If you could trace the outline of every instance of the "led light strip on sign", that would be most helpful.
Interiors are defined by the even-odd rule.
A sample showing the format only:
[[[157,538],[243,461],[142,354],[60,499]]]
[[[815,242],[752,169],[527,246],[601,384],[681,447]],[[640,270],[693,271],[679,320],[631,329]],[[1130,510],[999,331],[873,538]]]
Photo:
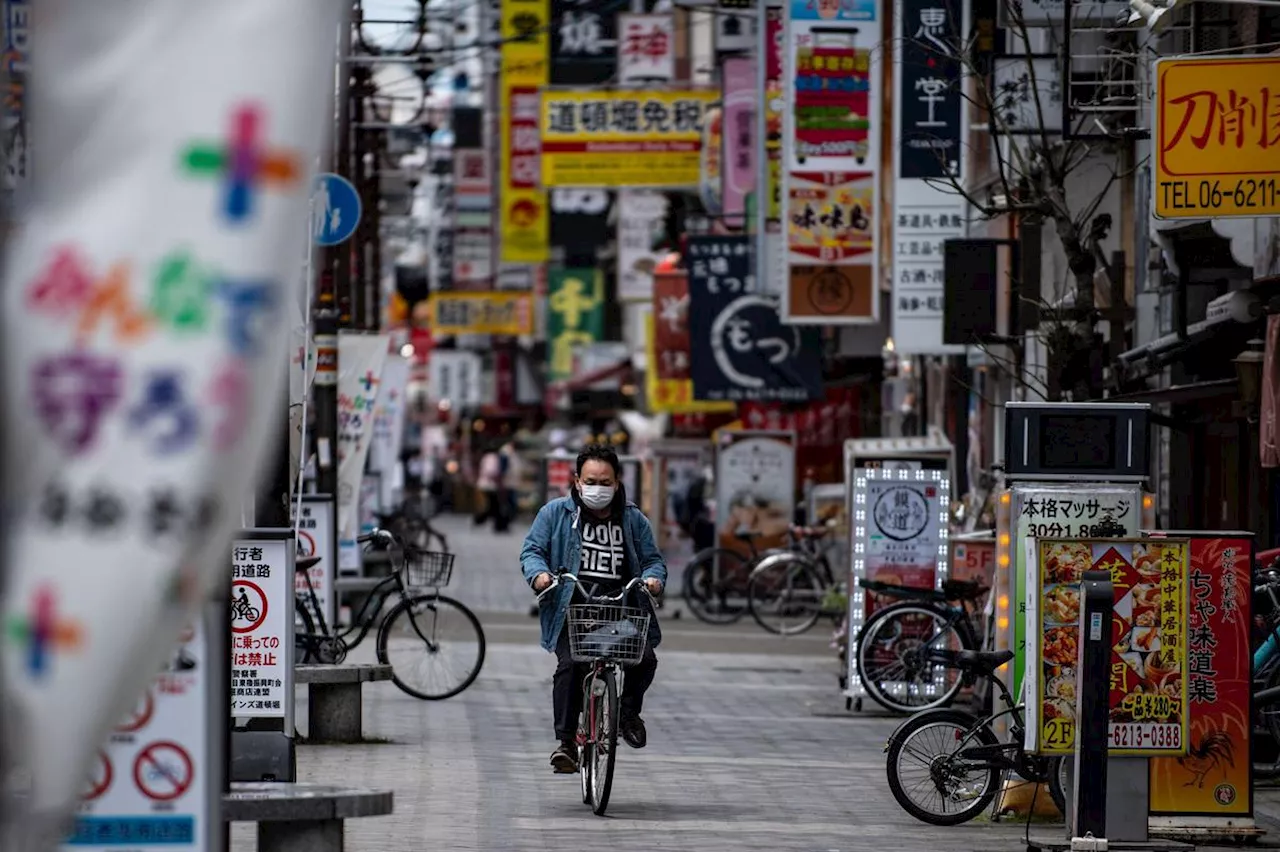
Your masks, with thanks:
[[[870,533],[868,499],[869,483],[880,481],[929,484],[935,486],[940,494],[939,509],[936,518],[938,543],[933,587],[940,590],[948,575],[950,482],[948,471],[937,469],[907,469],[857,468],[854,475],[853,503],[851,523],[853,531],[852,550],[853,581],[850,592],[848,635],[850,639],[848,659],[848,690],[857,697],[864,694],[856,663],[857,650],[853,642],[860,634],[865,621],[865,593],[858,582],[866,578],[867,545]],[[945,684],[945,670],[940,668],[934,686],[926,688],[926,694],[931,695]]]

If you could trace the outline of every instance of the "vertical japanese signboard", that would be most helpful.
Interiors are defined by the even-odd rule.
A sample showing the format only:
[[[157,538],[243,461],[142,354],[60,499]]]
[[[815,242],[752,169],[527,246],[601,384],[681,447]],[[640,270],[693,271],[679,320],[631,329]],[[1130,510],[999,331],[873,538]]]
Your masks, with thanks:
[[[547,322],[548,378],[551,382],[572,378],[574,361],[574,347],[599,341],[603,333],[603,321],[604,289],[602,275],[596,269],[550,269],[548,277]]]
[[[872,323],[878,320],[880,299],[876,298],[878,182],[881,124],[881,18],[874,0],[788,0],[785,44],[788,60],[782,138],[788,280],[783,288],[783,315],[789,322],[832,324]]]
[[[686,273],[672,273],[655,275],[653,308],[645,314],[647,350],[646,395],[650,411],[670,413],[733,412],[736,406],[731,402],[706,402],[695,400],[690,370],[689,297]]]
[[[1011,490],[1008,519],[1001,516],[997,534],[1009,547],[1009,598],[1017,608],[1012,617],[1012,640],[1009,646],[1014,652],[1012,688],[1016,694],[1021,687],[1028,651],[1026,589],[1038,583],[1037,555],[1034,546],[1035,540],[1044,538],[1083,537],[1091,538],[1137,536],[1142,524],[1142,491],[1136,486],[1096,485],[1088,486],[1016,486]]]
[[[0,129],[5,159],[1,188],[6,193],[12,193],[26,176],[27,168],[26,96],[32,4],[24,0],[3,0],[6,84]]]
[[[675,75],[675,53],[674,20],[672,14],[665,13],[617,15],[620,38],[618,49],[618,77],[622,84],[635,84],[670,83]]]
[[[696,399],[718,401],[776,400],[795,401],[822,398],[821,345],[818,331],[784,324],[779,316],[777,296],[760,292],[752,268],[751,239],[746,236],[701,236],[688,239],[689,325],[691,348],[691,371]]]
[[[500,23],[501,49],[500,109],[500,174],[498,222],[501,260],[508,263],[540,263],[546,260],[549,217],[545,194],[541,189],[541,148],[539,136],[539,89],[548,84],[548,58],[550,17],[549,0],[502,0]]]
[[[560,86],[590,86],[611,82],[618,72],[618,44],[617,29],[619,5],[617,0],[550,0],[551,21],[549,25],[550,69],[550,84]]]
[[[617,249],[618,257],[617,286],[618,298],[622,301],[648,301],[654,297],[654,271],[660,259],[660,253],[654,250],[655,242],[661,235],[668,208],[667,196],[657,192],[623,189],[618,193],[617,216]]]
[[[294,553],[293,530],[247,530],[232,543],[231,626],[231,697],[230,714],[232,718],[273,718],[292,719],[294,623]]]
[[[1188,666],[1187,671],[1188,717],[1187,756],[1181,759],[1161,758],[1151,761],[1150,810],[1153,817],[1227,817],[1237,821],[1253,813],[1251,785],[1251,653],[1253,540],[1249,535],[1225,533],[1166,533],[1177,537],[1190,536],[1187,626]]]
[[[1163,219],[1204,218],[1230,216],[1263,217],[1280,215],[1280,111],[1276,105],[1280,100],[1280,56],[1161,59],[1155,64],[1156,92],[1152,115],[1154,148],[1153,216]]]
[[[963,185],[964,159],[960,142],[967,137],[958,52],[962,33],[967,31],[966,0],[895,0],[894,140],[893,265],[892,335],[897,351],[906,354],[935,354],[962,351],[962,347],[943,345],[943,241],[965,234],[965,202],[958,192],[947,188],[950,180]]]
[[[314,591],[326,624],[334,626],[334,606],[335,598],[333,593],[336,564],[334,525],[335,508],[331,495],[302,495],[300,517],[295,520],[298,539],[297,559],[318,556],[321,560],[304,572],[295,572],[294,590],[298,599],[309,601],[308,582]]]
[[[740,227],[745,223],[747,197],[754,191],[756,181],[755,150],[755,134],[757,91],[755,62],[749,57],[731,57],[724,60],[721,66],[722,86],[722,125],[723,157],[721,171],[721,212],[728,224]]]
[[[1026,600],[1034,650],[1027,671],[1027,750],[1046,755],[1072,755],[1075,745],[1082,575],[1091,570],[1108,572],[1115,592],[1110,641],[1109,723],[1108,752],[1111,756],[1183,755],[1187,753],[1187,623],[1188,541],[1171,539],[1044,539],[1036,544],[1036,583],[1028,586]]]
[[[98,755],[64,848],[78,852],[104,852],[134,847],[161,852],[221,852],[224,827],[221,817],[221,746],[226,728],[224,706],[218,692],[226,660],[217,640],[225,638],[227,613],[223,602],[211,603],[185,628],[169,660],[124,719],[119,722]]]

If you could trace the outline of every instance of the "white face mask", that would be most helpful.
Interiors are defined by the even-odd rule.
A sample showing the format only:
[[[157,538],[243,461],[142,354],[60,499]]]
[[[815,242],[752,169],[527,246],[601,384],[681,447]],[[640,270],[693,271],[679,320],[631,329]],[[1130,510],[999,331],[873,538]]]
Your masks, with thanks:
[[[594,510],[600,510],[608,507],[613,500],[616,492],[616,486],[594,485],[580,485],[579,494],[584,505]]]

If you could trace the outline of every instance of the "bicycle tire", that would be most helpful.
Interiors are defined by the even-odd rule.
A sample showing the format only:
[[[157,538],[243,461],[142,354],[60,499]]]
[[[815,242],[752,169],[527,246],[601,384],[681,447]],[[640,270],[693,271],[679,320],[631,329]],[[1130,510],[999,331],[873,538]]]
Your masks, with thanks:
[[[604,712],[596,715],[595,744],[592,769],[592,812],[598,816],[604,816],[610,796],[617,751],[619,700],[615,676],[612,669],[606,668],[600,675],[605,685],[605,694],[602,708]]]
[[[698,551],[685,568],[682,593],[687,607],[696,618],[705,623],[716,625],[725,625],[735,623],[746,613],[747,605],[725,611],[716,611],[710,608],[708,601],[710,586],[709,577],[712,569],[711,562],[718,556],[744,566],[748,562],[739,552],[726,548],[713,547]],[[703,576],[708,578],[705,584],[708,588],[704,591],[698,582]]]
[[[747,610],[761,628],[775,635],[791,636],[805,633],[817,623],[822,614],[822,600],[825,590],[820,573],[809,558],[796,554],[774,562],[762,563],[752,571],[748,581]],[[796,578],[804,578],[800,584],[802,590],[806,590],[813,596],[809,607],[790,627],[785,623],[775,625],[766,621],[766,613],[770,605],[765,596],[768,592],[769,580],[775,570],[785,571],[787,583]]]
[[[1075,758],[1057,757],[1050,759],[1047,783],[1048,791],[1053,801],[1065,819],[1067,812],[1067,792],[1068,784],[1066,774],[1070,761]]]
[[[318,655],[315,650],[315,646],[318,640],[318,635],[315,631],[314,624],[309,611],[301,599],[295,596],[295,615],[301,619],[303,627],[302,633],[298,632],[295,625],[294,652],[295,656],[294,665],[307,664],[318,662]]]
[[[430,649],[431,642],[420,631],[411,611],[416,606],[422,605],[434,609],[437,614],[446,609],[456,610],[462,617],[464,626],[474,632],[477,649],[474,664],[464,680],[458,685],[440,692],[427,692],[408,685],[393,665],[393,683],[405,693],[421,700],[444,700],[457,695],[469,687],[478,677],[484,662],[486,651],[486,640],[481,624],[473,612],[457,600],[433,592],[410,597],[404,597],[383,619],[379,627],[376,644],[376,655],[381,664],[391,664],[388,646],[393,626],[400,615],[406,615],[409,621],[411,635],[415,632],[428,646],[428,653],[434,654],[439,652]]]
[[[590,732],[589,705],[588,701],[584,700],[583,711],[580,715],[579,728],[582,742],[579,752],[579,773],[581,777],[582,799],[583,804],[592,805],[592,785],[591,758],[593,751]],[[584,699],[591,680],[590,677],[584,685]]]
[[[899,764],[902,753],[914,734],[932,726],[945,726],[960,729],[966,734],[976,729],[975,740],[985,746],[998,744],[999,740],[987,725],[979,726],[982,720],[961,711],[950,709],[935,709],[919,713],[903,722],[891,735],[887,751],[886,770],[890,791],[900,806],[909,814],[922,822],[937,826],[953,826],[968,822],[992,804],[999,788],[1000,772],[996,767],[986,766],[987,784],[982,794],[970,800],[965,807],[951,814],[941,814],[927,811],[910,797],[900,775]],[[929,763],[930,776],[936,785],[937,780],[933,778],[938,757]]]
[[[856,644],[856,659],[857,671],[863,688],[878,704],[890,711],[907,714],[949,706],[962,686],[962,679],[958,671],[954,671],[955,677],[951,685],[931,700],[920,703],[904,703],[891,696],[882,689],[879,678],[869,677],[870,664],[867,659],[875,646],[873,641],[881,630],[894,621],[913,614],[920,616],[928,615],[937,621],[945,621],[949,614],[927,605],[913,602],[900,602],[876,612],[859,633]],[[975,650],[974,638],[956,623],[948,623],[945,631],[956,637],[954,650]],[[929,644],[935,648],[946,648],[931,638]],[[909,657],[906,662],[908,666],[913,665]],[[898,659],[902,662],[904,658],[900,652]]]

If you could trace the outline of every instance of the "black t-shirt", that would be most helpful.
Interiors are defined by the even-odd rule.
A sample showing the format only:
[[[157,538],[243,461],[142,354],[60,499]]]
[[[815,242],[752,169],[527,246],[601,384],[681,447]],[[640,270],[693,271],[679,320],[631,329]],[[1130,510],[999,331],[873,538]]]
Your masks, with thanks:
[[[627,557],[621,520],[613,516],[602,519],[583,511],[580,516],[581,560],[579,575],[589,593],[599,594],[617,592],[630,578],[630,568]]]

